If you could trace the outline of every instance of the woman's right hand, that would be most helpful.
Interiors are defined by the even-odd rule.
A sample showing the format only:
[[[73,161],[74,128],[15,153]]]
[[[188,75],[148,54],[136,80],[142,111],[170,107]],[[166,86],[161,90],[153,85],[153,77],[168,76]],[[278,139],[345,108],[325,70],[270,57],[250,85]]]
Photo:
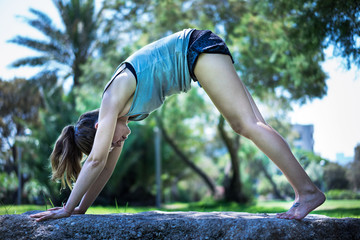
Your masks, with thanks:
[[[31,215],[30,216],[31,218],[35,218],[37,222],[50,219],[54,219],[63,218],[71,216],[71,213],[67,212],[64,207],[55,207],[57,208],[53,208],[46,211]]]
[[[78,207],[76,207],[71,214],[73,215],[74,214],[76,215],[81,214],[85,214],[86,211],[82,210]],[[61,209],[63,207],[53,207],[55,208],[48,209],[48,211],[52,211]]]

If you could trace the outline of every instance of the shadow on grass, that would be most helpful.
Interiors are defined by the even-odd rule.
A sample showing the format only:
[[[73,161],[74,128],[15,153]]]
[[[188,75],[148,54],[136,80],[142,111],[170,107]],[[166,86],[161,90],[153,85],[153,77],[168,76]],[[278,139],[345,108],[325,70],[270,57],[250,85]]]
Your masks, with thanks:
[[[287,211],[289,209],[282,207],[270,207],[262,206],[251,204],[243,204],[220,202],[201,202],[197,203],[192,203],[181,206],[168,209],[162,209],[168,211],[192,211],[205,212],[209,212],[230,211],[240,212],[257,213],[279,213]],[[347,217],[356,218],[360,218],[360,208],[335,208],[337,209],[316,210],[310,213],[315,214],[324,215],[329,217],[342,218]]]
[[[232,202],[233,203],[221,202],[209,202],[207,203],[201,202],[197,203],[191,203],[184,206],[176,207],[169,209],[167,208],[163,210],[170,211],[191,211],[206,212],[233,211],[238,212],[261,213],[274,213],[281,212],[285,211],[285,209],[280,207],[271,207],[271,208],[259,206],[255,206],[252,204],[240,204]]]
[[[316,210],[311,213],[315,214],[326,215],[326,216],[340,218],[348,217],[355,218],[360,218],[360,208],[335,208],[337,209],[321,210]]]

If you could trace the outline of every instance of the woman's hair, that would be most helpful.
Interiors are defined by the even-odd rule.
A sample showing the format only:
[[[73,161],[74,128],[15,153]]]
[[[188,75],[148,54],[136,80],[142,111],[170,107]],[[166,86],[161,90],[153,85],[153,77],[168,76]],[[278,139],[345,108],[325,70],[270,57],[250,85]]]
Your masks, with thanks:
[[[76,181],[81,169],[81,161],[84,154],[89,155],[92,149],[93,144],[96,131],[95,126],[98,120],[99,111],[98,109],[82,114],[75,125],[75,126],[70,125],[65,127],[56,142],[52,153],[50,157],[52,168],[52,180],[61,180],[62,186],[64,189],[67,184],[71,190],[71,182]]]

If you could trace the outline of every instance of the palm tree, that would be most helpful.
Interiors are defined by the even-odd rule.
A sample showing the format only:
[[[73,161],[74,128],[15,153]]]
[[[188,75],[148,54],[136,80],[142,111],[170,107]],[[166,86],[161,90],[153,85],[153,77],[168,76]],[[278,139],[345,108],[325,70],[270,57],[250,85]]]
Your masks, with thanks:
[[[95,14],[95,7],[94,0],[52,0],[59,12],[64,27],[56,26],[48,15],[40,11],[30,8],[29,10],[34,16],[34,18],[24,18],[26,22],[34,28],[43,33],[46,39],[42,40],[19,35],[8,41],[10,42],[30,48],[40,53],[40,55],[22,58],[12,63],[12,67],[29,66],[43,66],[43,71],[51,71],[56,72],[62,84],[68,77],[73,77],[73,87],[80,86],[79,78],[82,74],[81,65],[85,63],[88,58],[91,54],[97,41],[97,32],[101,19],[101,15],[103,8]]]

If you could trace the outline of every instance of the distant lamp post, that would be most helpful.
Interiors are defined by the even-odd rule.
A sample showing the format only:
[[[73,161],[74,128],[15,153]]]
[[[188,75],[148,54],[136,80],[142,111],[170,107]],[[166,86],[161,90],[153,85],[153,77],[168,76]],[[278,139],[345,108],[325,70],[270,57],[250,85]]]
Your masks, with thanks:
[[[18,153],[18,161],[17,159],[18,165],[18,185],[17,200],[17,204],[20,205],[21,205],[22,188],[22,180],[21,163],[22,153],[22,149],[21,147],[17,147]]]
[[[21,164],[22,156],[22,147],[17,143],[24,141],[25,136],[17,136],[16,135],[15,140],[17,147],[16,146],[17,152],[17,158],[18,176],[18,183],[17,200],[17,204],[20,205],[21,205],[22,191],[22,168]]]
[[[156,179],[156,207],[159,208],[161,207],[161,194],[162,190],[161,181],[161,133],[158,127],[155,127],[154,132],[155,154],[155,159]]]

